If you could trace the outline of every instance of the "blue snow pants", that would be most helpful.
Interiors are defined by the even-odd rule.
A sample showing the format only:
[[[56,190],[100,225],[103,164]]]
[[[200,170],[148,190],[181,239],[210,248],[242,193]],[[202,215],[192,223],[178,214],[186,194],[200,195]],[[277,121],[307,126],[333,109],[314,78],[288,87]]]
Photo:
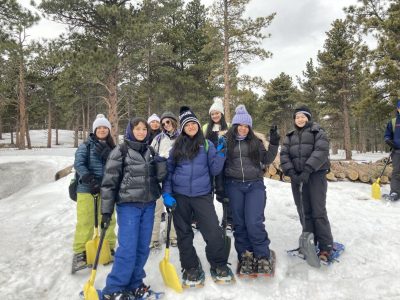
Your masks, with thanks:
[[[264,212],[266,204],[266,189],[263,180],[257,180],[244,182],[228,179],[226,181],[226,192],[230,200],[230,205],[232,213],[234,228],[235,247],[240,261],[241,256],[246,250],[254,253],[254,257],[270,257],[270,252],[269,247],[270,241],[264,223],[265,219]]]
[[[155,202],[150,204],[134,205],[130,203],[116,205],[118,228],[118,244],[112,269],[106,280],[106,287],[103,289],[102,294],[110,294],[115,292],[128,291],[132,291],[139,287],[143,282],[143,278],[146,276],[144,268],[150,252],[150,244],[154,220]]]

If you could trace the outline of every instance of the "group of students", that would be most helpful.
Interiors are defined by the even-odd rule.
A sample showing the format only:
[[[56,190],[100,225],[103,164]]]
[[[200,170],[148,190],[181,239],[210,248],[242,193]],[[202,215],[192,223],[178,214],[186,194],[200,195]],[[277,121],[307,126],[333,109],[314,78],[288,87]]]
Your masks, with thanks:
[[[143,281],[145,274],[144,268],[150,252],[150,246],[159,241],[162,204],[172,211],[175,232],[171,236],[178,248],[183,281],[195,282],[204,279],[204,272],[193,244],[192,222],[194,217],[206,244],[205,251],[213,275],[222,280],[233,281],[234,275],[229,266],[223,231],[219,224],[213,201],[214,188],[217,200],[229,207],[229,216],[234,228],[233,234],[239,263],[238,274],[271,273],[273,264],[268,235],[265,226],[266,189],[263,178],[265,165],[272,163],[278,152],[280,138],[275,125],[270,129],[268,151],[254,132],[252,118],[243,104],[237,107],[231,125],[225,122],[222,101],[216,98],[209,111],[210,120],[203,128],[195,114],[188,106],[180,107],[179,119],[171,112],[164,112],[159,119],[155,114],[147,119],[134,117],[127,125],[124,142],[115,146],[110,136],[111,127],[107,119],[101,114],[93,123],[93,133],[89,138],[89,143],[81,145],[76,152],[75,167],[80,176],[78,188],[77,221],[74,245],[74,260],[84,257],[84,243],[91,238],[93,213],[87,203],[92,194],[101,194],[101,227],[107,230],[106,237],[114,251],[116,239],[114,229],[116,219],[118,223],[118,243],[111,272],[107,276],[106,285],[102,291],[102,299],[141,299],[151,292],[149,288]],[[293,113],[295,129],[287,134],[281,149],[282,170],[292,179],[292,190],[298,210],[302,198],[304,213],[303,231],[313,232],[323,255],[329,256],[333,244],[331,231],[326,210],[326,197],[327,185],[325,174],[329,167],[329,145],[326,135],[319,125],[311,121],[311,113],[307,107],[300,107]],[[167,174],[161,174],[157,164],[166,159]],[[161,130],[157,133],[157,123],[161,123]],[[299,197],[300,183],[303,195]]]

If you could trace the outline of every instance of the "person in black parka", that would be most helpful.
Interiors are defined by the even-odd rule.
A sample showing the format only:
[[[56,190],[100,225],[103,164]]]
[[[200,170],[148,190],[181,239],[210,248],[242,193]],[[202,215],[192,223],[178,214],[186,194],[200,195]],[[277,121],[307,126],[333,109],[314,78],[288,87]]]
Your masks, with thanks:
[[[326,134],[319,124],[311,121],[311,113],[308,107],[302,106],[295,109],[293,116],[295,129],[289,132],[285,138],[280,154],[281,166],[284,174],[291,177],[292,191],[299,215],[301,217],[301,198],[304,210],[305,220],[305,224],[302,224],[303,232],[310,232],[314,233],[315,239],[315,243],[318,244],[320,251],[320,259],[324,260],[328,260],[332,250],[333,244],[333,239],[330,225],[327,214],[326,205],[327,181],[326,174],[330,167],[329,156],[329,142]],[[300,197],[300,184],[303,184],[302,193],[302,197]]]

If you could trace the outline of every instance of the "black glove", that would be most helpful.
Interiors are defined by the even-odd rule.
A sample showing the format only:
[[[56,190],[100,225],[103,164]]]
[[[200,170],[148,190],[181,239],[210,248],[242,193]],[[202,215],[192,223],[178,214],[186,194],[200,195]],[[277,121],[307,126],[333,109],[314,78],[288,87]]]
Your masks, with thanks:
[[[308,171],[303,171],[298,177],[299,183],[302,183],[307,184],[309,180],[310,174]]]
[[[88,185],[89,185],[90,190],[91,194],[98,194],[100,191],[100,184],[93,174],[84,174],[86,175],[82,176],[81,181],[82,182]]]
[[[107,229],[109,227],[111,220],[112,214],[107,213],[103,213],[105,214],[102,214],[101,224],[99,225],[101,225],[101,229]]]
[[[294,169],[289,169],[288,173],[287,171],[287,176],[292,177],[296,175],[296,173]]]
[[[112,149],[111,148],[106,142],[101,142],[96,143],[95,147],[95,151],[99,157],[100,157],[105,161],[106,161]]]
[[[389,139],[385,140],[385,142],[390,148],[395,149],[395,144],[393,140]]]
[[[273,125],[270,130],[269,133],[270,137],[269,140],[270,144],[275,145],[279,145],[280,137],[279,132],[278,134],[278,129],[276,125]]]

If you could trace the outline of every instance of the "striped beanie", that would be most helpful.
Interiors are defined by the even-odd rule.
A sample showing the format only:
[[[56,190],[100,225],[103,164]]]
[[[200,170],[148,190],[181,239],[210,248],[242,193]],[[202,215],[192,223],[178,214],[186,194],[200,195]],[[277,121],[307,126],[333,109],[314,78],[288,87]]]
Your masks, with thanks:
[[[196,116],[191,110],[190,108],[186,106],[182,106],[181,108],[180,106],[180,112],[179,119],[182,130],[188,122],[195,122],[201,127],[200,123]]]

